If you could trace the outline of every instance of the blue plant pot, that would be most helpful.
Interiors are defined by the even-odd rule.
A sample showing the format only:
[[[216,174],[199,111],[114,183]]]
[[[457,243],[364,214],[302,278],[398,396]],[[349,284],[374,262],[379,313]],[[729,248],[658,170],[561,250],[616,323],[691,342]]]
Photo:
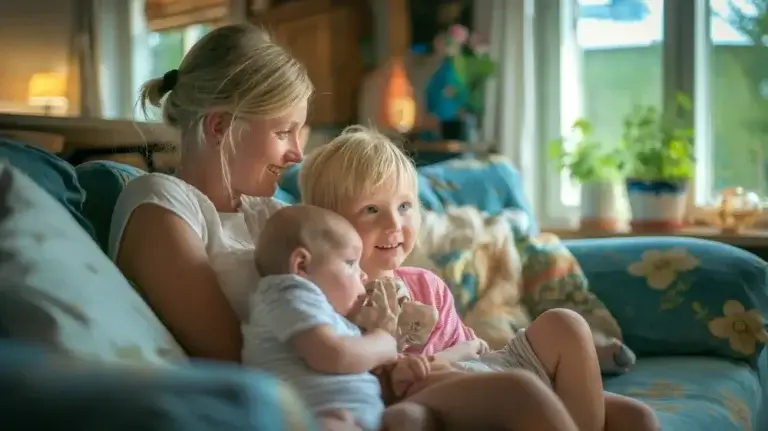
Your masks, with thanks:
[[[689,182],[686,180],[678,181],[626,179],[627,194],[632,214],[631,228],[634,232],[665,232],[678,230],[684,227]]]

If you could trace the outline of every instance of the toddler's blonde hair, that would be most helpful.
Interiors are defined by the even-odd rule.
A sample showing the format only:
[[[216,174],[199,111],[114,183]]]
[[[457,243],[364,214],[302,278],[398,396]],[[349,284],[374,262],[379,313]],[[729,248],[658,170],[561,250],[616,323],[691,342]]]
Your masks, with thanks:
[[[233,114],[233,123],[240,118],[257,117],[272,118],[282,115],[295,106],[308,100],[314,91],[311,81],[304,66],[270,38],[268,34],[260,28],[249,24],[238,24],[216,28],[199,40],[184,57],[177,71],[168,71],[173,76],[172,83],[161,77],[147,81],[141,88],[138,102],[144,114],[148,117],[148,105],[162,108],[164,123],[186,133],[194,133],[196,138],[190,141],[200,145],[204,142],[203,119],[206,114],[219,109]],[[231,150],[233,134],[231,124],[227,133]],[[225,181],[229,181],[226,163],[223,167]],[[180,148],[182,154],[196,148]]]
[[[338,212],[365,196],[383,188],[412,190],[414,196],[418,197],[418,179],[416,170],[412,161],[399,147],[383,134],[362,126],[349,126],[339,136],[310,154],[302,165],[299,177],[299,187],[303,203],[328,209]],[[418,205],[417,198],[413,205]]]

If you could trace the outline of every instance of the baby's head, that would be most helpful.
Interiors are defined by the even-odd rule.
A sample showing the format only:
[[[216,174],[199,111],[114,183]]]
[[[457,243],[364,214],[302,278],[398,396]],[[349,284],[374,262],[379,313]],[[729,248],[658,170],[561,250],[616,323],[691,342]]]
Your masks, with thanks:
[[[411,159],[396,145],[384,135],[360,126],[354,126],[347,129],[338,137],[310,154],[302,165],[299,182],[302,199],[305,204],[321,207],[339,213],[351,223],[362,239],[363,249],[361,264],[364,271],[372,278],[392,275],[392,271],[400,266],[413,249],[421,222],[418,207],[418,193],[417,174]]]
[[[354,307],[358,298],[365,293],[364,286],[366,275],[359,267],[362,247],[360,238],[350,223],[339,215],[321,208],[305,205],[295,205],[283,208],[274,213],[267,221],[260,235],[255,255],[255,264],[258,272],[263,277],[282,274],[296,274],[313,282],[323,291],[331,304],[338,313],[345,315]]]

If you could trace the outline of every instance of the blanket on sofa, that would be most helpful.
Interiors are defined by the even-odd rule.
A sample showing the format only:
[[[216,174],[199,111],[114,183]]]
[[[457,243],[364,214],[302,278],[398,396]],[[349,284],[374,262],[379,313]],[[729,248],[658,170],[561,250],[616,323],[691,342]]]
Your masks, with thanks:
[[[621,331],[617,322],[598,298],[589,291],[587,281],[575,258],[553,234],[526,234],[529,221],[524,213],[514,210],[505,210],[492,217],[470,206],[450,208],[444,214],[424,210],[422,227],[417,245],[405,264],[430,269],[442,277],[453,292],[457,307],[466,325],[470,327],[494,349],[502,348],[518,329],[527,327],[533,319],[546,310],[554,308],[568,308],[580,313],[588,322],[598,344],[609,338],[621,339]]]

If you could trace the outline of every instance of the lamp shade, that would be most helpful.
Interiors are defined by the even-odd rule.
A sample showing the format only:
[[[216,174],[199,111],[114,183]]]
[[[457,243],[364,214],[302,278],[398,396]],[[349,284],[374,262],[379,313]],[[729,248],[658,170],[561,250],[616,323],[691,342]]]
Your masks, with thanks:
[[[50,72],[48,73],[40,73],[34,74],[30,80],[28,90],[28,104],[35,106],[62,106],[67,104],[67,84],[66,75],[59,73]]]
[[[381,111],[385,125],[394,129],[401,133],[406,133],[413,129],[416,119],[416,103],[414,99],[412,87],[407,75],[404,65],[400,59],[392,59],[388,67],[388,75],[385,84],[384,96],[382,101],[384,105]]]

